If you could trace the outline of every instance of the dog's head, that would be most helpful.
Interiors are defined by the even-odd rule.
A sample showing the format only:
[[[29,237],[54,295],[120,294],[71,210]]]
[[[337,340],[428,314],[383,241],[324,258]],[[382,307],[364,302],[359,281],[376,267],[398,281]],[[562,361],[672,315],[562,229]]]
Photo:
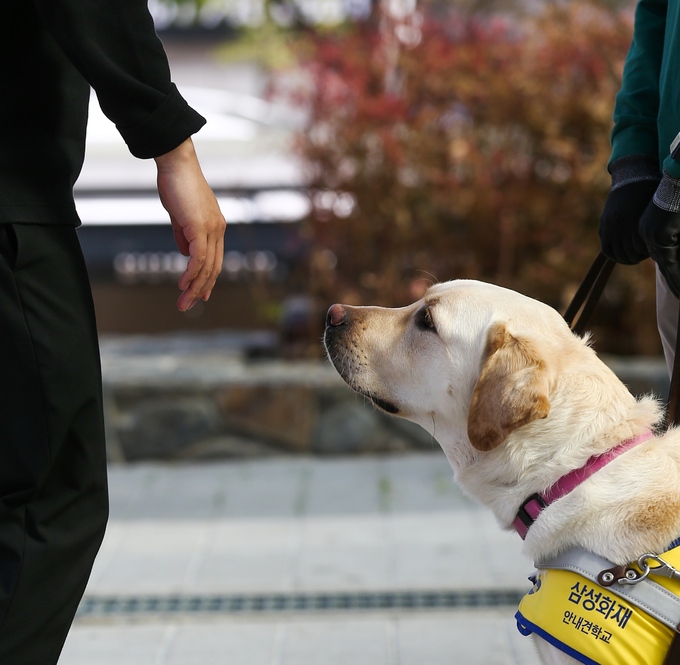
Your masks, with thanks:
[[[441,445],[463,490],[492,509],[501,525],[509,529],[523,500],[544,491],[565,474],[584,465],[589,458],[652,428],[662,415],[658,402],[650,396],[636,400],[582,338],[573,334],[555,309],[510,290],[474,281],[462,280],[432,286],[423,299],[407,307],[396,309],[334,305],[329,309],[324,340],[329,357],[347,384],[387,412],[414,421],[427,429]],[[648,505],[624,528],[605,511],[606,518],[594,520],[596,494],[589,494],[587,517],[580,520],[579,498],[534,527],[525,544],[535,557],[575,543],[594,550],[602,544],[600,531],[608,524],[619,525],[608,532],[607,543],[619,542],[618,556],[623,562],[624,541],[636,522],[648,533]],[[619,505],[619,485],[610,483],[610,497],[597,499],[603,505]],[[660,538],[676,533],[674,520]],[[665,500],[660,503],[665,509],[674,502]],[[673,508],[667,514],[678,515]]]
[[[507,289],[476,281],[460,280],[432,286],[420,301],[404,308],[354,307],[336,304],[329,309],[324,340],[329,358],[345,381],[356,391],[370,398],[379,408],[423,425],[447,450],[447,442],[455,441],[456,457],[471,458],[498,448],[515,431],[550,416],[552,399],[564,359],[577,352],[595,356],[583,340],[573,335],[560,315],[548,306]]]

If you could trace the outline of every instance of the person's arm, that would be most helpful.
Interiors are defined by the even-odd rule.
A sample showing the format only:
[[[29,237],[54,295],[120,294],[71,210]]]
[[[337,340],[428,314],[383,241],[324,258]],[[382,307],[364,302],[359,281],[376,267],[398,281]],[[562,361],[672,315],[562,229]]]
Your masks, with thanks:
[[[45,27],[64,53],[93,88],[104,113],[115,124],[133,155],[142,158],[150,158],[169,152],[202,127],[205,121],[197,112],[190,108],[171,81],[168,61],[162,44],[156,34],[153,22],[145,0],[33,0]]]
[[[666,0],[640,0],[636,9],[634,35],[624,67],[621,87],[616,99],[614,111],[614,127],[611,134],[612,154],[607,167],[613,181],[600,218],[599,233],[602,252],[610,259],[619,263],[636,264],[650,255],[639,229],[640,219],[653,197],[661,177],[658,154],[657,116],[659,107],[659,84],[666,18]]]
[[[660,181],[636,226],[636,231],[645,243],[647,252],[656,263],[671,290],[676,296],[680,296],[680,164],[670,156],[669,146],[659,146],[657,119],[659,108],[659,89],[666,23],[667,0],[641,0],[636,11],[634,39],[625,65],[621,90],[617,96],[614,118],[615,126],[612,135],[612,156],[609,167],[610,171],[631,156],[662,158]],[[641,160],[636,160],[636,175],[641,176]],[[637,207],[634,212],[626,215],[632,222],[637,213]],[[626,209],[633,210],[630,199],[624,203]],[[645,182],[638,180],[636,187],[641,188]],[[627,189],[634,192],[632,183]]]
[[[158,169],[157,185],[161,201],[169,214],[178,249],[189,258],[186,270],[178,282],[182,292],[177,307],[184,312],[200,299],[207,300],[222,268],[225,222],[213,193],[202,174],[190,137],[202,127],[206,121],[187,104],[171,81],[168,61],[161,42],[158,38],[145,0],[34,0],[44,25],[69,59],[95,90],[103,111],[116,125],[132,154],[140,158],[154,158]]]
[[[182,292],[177,304],[181,312],[189,309],[200,299],[207,300],[222,269],[225,222],[215,198],[203,175],[194,150],[193,141],[189,138],[174,150],[155,158],[158,172],[157,184],[161,202],[169,213],[177,246],[184,255],[190,257],[185,271],[178,282]]]
[[[658,159],[659,148],[658,144],[657,121],[659,106],[659,82],[663,52],[667,5],[667,0],[640,0],[636,8],[633,40],[624,67],[621,89],[617,95],[613,116],[614,126],[611,136],[612,150],[610,165],[623,157],[634,155],[642,155]]]

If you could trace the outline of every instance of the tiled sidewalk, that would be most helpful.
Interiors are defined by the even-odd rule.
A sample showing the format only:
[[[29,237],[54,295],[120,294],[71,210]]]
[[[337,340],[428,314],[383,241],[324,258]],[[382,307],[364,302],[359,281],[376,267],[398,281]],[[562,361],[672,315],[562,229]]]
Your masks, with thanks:
[[[515,535],[500,532],[490,514],[465,499],[453,485],[449,466],[441,452],[400,457],[327,459],[291,458],[184,465],[113,466],[110,473],[112,506],[110,526],[85,597],[146,598],[232,596],[236,594],[295,594],[409,591],[486,591],[494,589],[527,590],[531,565],[520,553],[521,543]],[[499,608],[293,612],[220,613],[178,612],[163,616],[115,612],[96,617],[80,615],[68,640],[59,665],[337,665],[444,665],[537,665],[529,640],[520,636],[514,627],[514,607]]]

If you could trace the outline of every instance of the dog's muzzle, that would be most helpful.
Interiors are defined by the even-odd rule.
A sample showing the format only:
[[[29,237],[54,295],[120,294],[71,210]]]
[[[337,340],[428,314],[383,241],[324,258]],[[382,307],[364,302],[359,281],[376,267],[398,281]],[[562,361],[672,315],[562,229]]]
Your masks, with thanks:
[[[328,357],[342,378],[352,389],[368,398],[378,407],[388,413],[394,415],[399,414],[399,407],[361,385],[360,375],[366,369],[367,360],[361,352],[358,345],[349,337],[353,335],[357,316],[355,310],[349,309],[340,304],[333,304],[327,312],[324,336],[324,344]]]

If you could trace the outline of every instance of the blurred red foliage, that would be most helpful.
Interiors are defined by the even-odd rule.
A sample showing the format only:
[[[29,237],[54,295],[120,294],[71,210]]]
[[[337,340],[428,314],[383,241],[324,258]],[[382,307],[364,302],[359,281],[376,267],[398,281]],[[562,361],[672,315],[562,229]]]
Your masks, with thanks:
[[[335,32],[310,32],[296,44],[305,83],[294,92],[309,114],[307,127],[297,138],[297,149],[307,168],[314,205],[307,229],[313,246],[309,267],[313,294],[323,302],[400,305],[413,301],[430,282],[462,277],[487,280],[519,290],[562,310],[599,248],[596,226],[610,182],[606,170],[613,103],[632,32],[631,14],[580,1],[548,6],[537,14],[513,18],[449,13],[432,18],[422,12],[399,19],[382,14]],[[618,267],[595,321],[598,349],[620,353],[658,353],[659,345],[654,322],[653,273],[649,260],[637,268]]]

